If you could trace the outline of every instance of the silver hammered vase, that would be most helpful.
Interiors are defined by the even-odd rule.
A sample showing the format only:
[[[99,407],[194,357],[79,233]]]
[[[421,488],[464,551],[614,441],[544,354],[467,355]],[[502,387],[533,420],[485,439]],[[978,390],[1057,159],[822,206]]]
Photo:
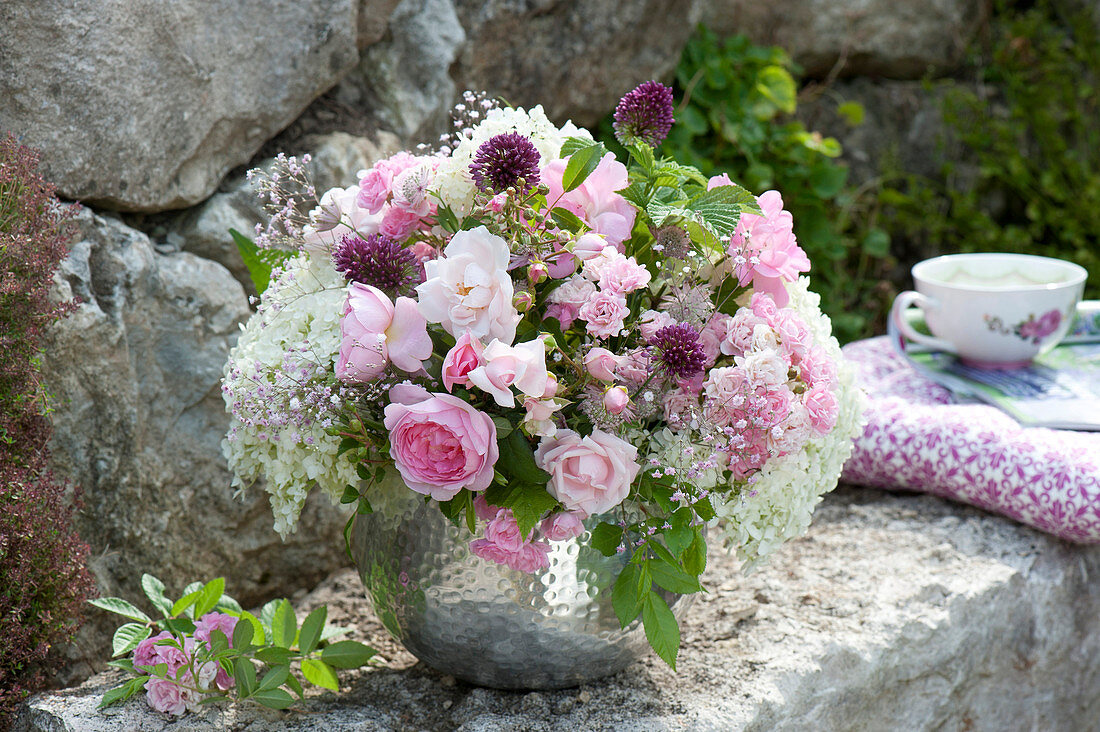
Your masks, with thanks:
[[[639,620],[622,630],[612,607],[612,585],[629,557],[626,553],[609,558],[582,544],[589,536],[551,543],[548,568],[529,575],[481,558],[470,552],[469,542],[477,536],[450,523],[433,503],[401,486],[407,496],[390,496],[370,514],[357,515],[351,538],[351,551],[377,615],[387,630],[421,661],[438,670],[477,685],[506,689],[549,689],[573,686],[620,671],[649,648]],[[678,617],[691,597],[663,593]],[[585,522],[589,530],[599,522],[599,516]]]

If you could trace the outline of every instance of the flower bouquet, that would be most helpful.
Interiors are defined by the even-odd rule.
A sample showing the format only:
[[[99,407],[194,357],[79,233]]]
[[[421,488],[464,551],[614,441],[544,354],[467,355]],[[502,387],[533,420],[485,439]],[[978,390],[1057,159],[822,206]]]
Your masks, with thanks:
[[[853,378],[803,273],[810,268],[778,191],[756,197],[725,176],[709,178],[656,152],[674,120],[671,89],[649,81],[623,97],[614,115],[618,157],[583,128],[550,123],[541,109],[506,108],[469,92],[455,110],[455,130],[434,149],[399,153],[359,173],[357,183],[325,192],[306,216],[303,200],[313,196],[302,161],[283,157],[258,183],[274,217],[253,242],[235,233],[262,296],[226,366],[223,395],[233,419],[224,450],[240,485],[265,477],[278,533],[292,532],[311,487],[358,506],[358,516],[385,512],[393,485],[462,529],[462,548],[474,561],[534,576],[546,571],[556,544],[570,542],[622,562],[611,593],[618,626],[638,625],[662,659],[674,665],[680,641],[669,598],[700,591],[708,541],[719,540],[751,566],[808,526],[814,505],[834,486],[858,428],[861,409]]]

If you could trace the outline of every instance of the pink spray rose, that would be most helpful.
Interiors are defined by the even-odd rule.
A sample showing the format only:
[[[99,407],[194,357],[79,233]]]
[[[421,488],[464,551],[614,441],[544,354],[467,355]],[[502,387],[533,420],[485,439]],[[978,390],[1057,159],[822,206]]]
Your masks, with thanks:
[[[528,434],[545,437],[555,437],[557,427],[553,419],[554,413],[564,407],[567,403],[564,399],[547,398],[537,399],[527,396],[523,403],[526,413],[523,422],[524,427]]]
[[[647,286],[651,278],[649,271],[632,257],[625,256],[612,247],[608,247],[598,256],[587,261],[584,270],[584,275],[598,283],[601,290],[616,294],[625,294]]]
[[[627,496],[640,467],[636,462],[637,448],[616,436],[597,429],[590,436],[582,437],[571,430],[559,430],[560,437],[541,440],[535,454],[537,464],[552,475],[546,490],[569,510],[585,516],[606,512],[623,501]]]
[[[511,386],[528,396],[538,399],[544,396],[548,381],[548,375],[545,363],[545,342],[539,339],[511,346],[494,339],[484,350],[481,355],[482,364],[468,373],[469,382],[492,396],[498,405],[511,408],[516,404]]]
[[[616,377],[616,369],[623,364],[623,358],[602,347],[592,347],[584,357],[583,364],[588,372],[592,377],[605,382],[613,382]]]
[[[442,370],[442,380],[448,392],[452,392],[455,385],[466,386],[470,383],[468,377],[469,372],[483,364],[481,356],[484,348],[479,340],[466,331],[458,339],[455,346],[450,350],[443,361]]]
[[[629,183],[626,166],[615,160],[613,153],[608,153],[584,182],[577,189],[564,193],[562,182],[568,159],[561,159],[550,162],[541,172],[542,180],[550,189],[546,199],[550,205],[561,207],[575,214],[591,227],[594,233],[603,235],[609,244],[617,246],[630,236],[636,213],[632,205],[616,192],[627,187]]]
[[[605,391],[603,399],[603,405],[609,414],[618,415],[628,408],[630,402],[629,394],[624,386],[612,386]]]
[[[581,516],[573,512],[566,511],[553,514],[541,522],[541,531],[546,538],[552,541],[561,541],[581,536],[585,530]]]
[[[808,351],[812,341],[808,328],[805,323],[795,311],[788,309],[783,309],[778,315],[774,327],[779,337],[782,350],[793,363],[797,364]]]
[[[159,641],[175,639],[169,631],[163,631],[140,642],[135,649],[133,659],[134,665],[138,667],[151,667],[161,663],[166,664],[171,674],[188,663],[188,656],[181,649],[168,645],[157,645]]]
[[[362,383],[376,379],[390,362],[403,371],[416,372],[422,368],[421,361],[430,357],[432,352],[432,343],[426,329],[426,321],[419,311],[416,302],[406,297],[399,297],[393,304],[386,295],[375,287],[356,282],[350,285],[341,323],[341,344],[335,371],[337,377],[345,382]]]
[[[799,273],[809,270],[810,262],[804,251],[797,244],[793,229],[793,219],[790,213],[784,210],[780,192],[772,190],[764,193],[757,199],[764,216],[746,213],[742,215],[732,236],[728,254],[735,262],[739,285],[746,286],[751,281],[755,292],[770,294],[779,308],[785,306],[790,299],[782,282],[796,280]]]
[[[663,311],[647,310],[640,315],[638,323],[641,335],[644,341],[648,342],[653,338],[658,330],[675,324],[675,320],[669,315]]]
[[[619,294],[607,292],[597,292],[594,296],[582,305],[576,315],[587,322],[586,328],[588,333],[598,338],[606,338],[616,335],[624,328],[625,320],[629,313],[625,297]]]
[[[196,641],[204,641],[210,648],[212,631],[216,629],[221,631],[226,637],[231,648],[233,634],[238,618],[225,613],[212,612],[204,615],[196,622],[193,637]]]
[[[532,541],[532,536],[522,537],[511,510],[501,508],[488,523],[485,530],[485,538],[472,541],[469,546],[474,554],[484,559],[508,566],[514,570],[531,573],[549,566],[548,555],[550,548],[548,544]]]
[[[596,292],[596,285],[579,275],[575,275],[564,282],[551,293],[548,299],[549,304],[546,310],[547,317],[553,317],[559,320],[563,330],[569,329],[576,318],[580,309]]]
[[[155,711],[180,716],[187,710],[188,693],[173,680],[151,677],[145,684],[147,702]]]
[[[386,236],[399,241],[404,240],[420,225],[421,217],[414,212],[407,211],[396,207],[389,207],[385,212],[379,227],[379,231]]]
[[[391,444],[390,452],[407,486],[411,489],[440,501],[451,500],[463,487],[476,492],[484,489],[492,482],[494,466],[498,458],[495,426],[491,418],[450,394],[429,394],[425,400],[404,404],[393,401],[385,407],[384,427],[389,431]]]
[[[418,159],[409,153],[402,151],[384,160],[378,161],[372,168],[359,172],[360,181],[359,186],[358,202],[359,206],[373,214],[378,213],[389,198],[393,188],[395,178],[402,172],[417,165]]]
[[[804,395],[804,404],[808,413],[812,427],[820,435],[827,434],[836,424],[839,406],[833,393],[829,388],[819,386],[812,389]]]
[[[813,346],[802,357],[798,367],[801,380],[807,384],[810,388],[831,386],[836,378],[836,364],[821,347]]]

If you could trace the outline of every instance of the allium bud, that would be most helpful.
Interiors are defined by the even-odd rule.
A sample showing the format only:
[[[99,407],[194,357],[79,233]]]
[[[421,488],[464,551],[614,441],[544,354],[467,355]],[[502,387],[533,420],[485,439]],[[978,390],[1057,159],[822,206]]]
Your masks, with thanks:
[[[603,404],[608,413],[615,415],[620,414],[629,404],[630,400],[629,395],[625,387],[621,386],[612,386],[604,393]]]

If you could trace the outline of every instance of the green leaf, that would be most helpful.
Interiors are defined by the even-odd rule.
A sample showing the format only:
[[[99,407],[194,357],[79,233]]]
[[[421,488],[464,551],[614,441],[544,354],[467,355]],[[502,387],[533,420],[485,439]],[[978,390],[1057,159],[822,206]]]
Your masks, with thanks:
[[[184,616],[170,618],[164,621],[167,630],[179,635],[186,635],[193,634],[195,630],[195,623],[189,618]]]
[[[297,695],[300,700],[305,701],[302,685],[295,676],[292,674],[286,678],[285,685],[288,687]]]
[[[755,198],[749,191],[735,184],[718,186],[695,196],[688,202],[687,207],[695,221],[707,227],[718,237],[726,236],[733,232],[743,211],[759,213],[759,208]]]
[[[675,670],[675,665],[680,643],[680,632],[674,615],[662,597],[654,591],[650,591],[645,598],[642,609],[642,617],[645,634],[650,644],[659,657]]]
[[[359,447],[360,443],[357,439],[350,437],[344,437],[340,443],[337,452],[337,457],[338,457],[348,451]]]
[[[288,664],[297,654],[289,649],[270,646],[257,650],[254,656],[264,663],[270,666]]]
[[[249,659],[243,657],[239,657],[235,659],[234,668],[234,676],[237,685],[240,698],[245,698],[251,696],[257,685],[255,668]]]
[[[247,611],[243,611],[239,617],[247,622],[252,628],[251,642],[255,645],[260,646],[265,645],[266,639],[263,623],[254,615]]]
[[[273,627],[274,614],[282,601],[277,599],[267,602],[261,609],[260,620],[265,628],[269,630]]]
[[[272,640],[275,645],[282,648],[290,648],[294,642],[297,630],[297,622],[293,608],[287,599],[283,599],[279,603],[274,613],[272,621]]]
[[[828,164],[816,166],[810,176],[809,182],[814,195],[822,199],[829,200],[835,197],[842,189],[847,179],[848,169],[839,165]]]
[[[332,666],[346,669],[357,668],[366,664],[376,653],[373,649],[360,642],[348,640],[334,642],[326,647],[321,651],[321,659],[326,663]]]
[[[288,665],[277,665],[269,669],[266,674],[261,679],[258,687],[258,691],[262,691],[276,688],[283,685],[289,676],[290,672]]]
[[[593,145],[593,140],[583,137],[578,137],[574,136],[566,139],[562,146],[559,156],[563,158],[571,155],[577,151]]]
[[[197,590],[192,592],[187,593],[173,604],[171,611],[171,616],[177,616],[194,605],[200,596],[201,590]]]
[[[135,674],[140,673],[136,669],[131,658],[122,658],[107,662],[106,665],[109,667],[117,668],[130,673]]]
[[[147,676],[140,676],[129,680],[117,687],[110,689],[104,694],[103,698],[96,709],[102,709],[112,705],[126,700],[132,697],[142,689],[147,680]]]
[[[643,210],[647,208],[649,198],[646,192],[646,186],[640,182],[634,182],[618,193],[622,196],[636,207]]]
[[[667,590],[680,594],[689,594],[700,591],[701,587],[697,578],[688,574],[681,568],[669,563],[662,558],[647,560],[647,565],[654,582]]]
[[[301,629],[299,635],[299,649],[301,653],[308,654],[312,652],[318,644],[327,615],[327,606],[320,606],[311,612],[302,623]]]
[[[440,202],[437,206],[436,220],[443,229],[452,234],[459,232],[459,222],[456,215],[450,207]]]
[[[716,516],[715,512],[709,498],[702,498],[694,503],[692,507],[698,516],[705,521],[709,521]]]
[[[252,694],[249,698],[266,707],[277,710],[283,710],[293,705],[295,700],[287,691],[279,688],[258,690]]]
[[[146,573],[141,576],[141,584],[146,596],[156,609],[162,613],[165,617],[170,617],[171,613],[172,603],[165,595],[165,586],[161,580],[150,574]]]
[[[272,269],[272,265],[264,261],[260,254],[260,249],[250,238],[233,229],[229,229],[230,234],[237,246],[238,250],[247,269],[251,280],[258,294],[262,294],[269,286]]]
[[[550,474],[538,467],[532,447],[520,430],[514,430],[506,437],[498,440],[499,456],[496,468],[512,480],[539,485],[544,485],[550,480]]]
[[[146,622],[151,622],[151,618],[142,611],[127,601],[116,597],[108,597],[104,598],[98,598],[87,601],[92,605],[99,608],[137,621]]]
[[[795,111],[797,90],[794,80],[789,72],[782,67],[773,65],[762,68],[757,75],[756,90],[772,103],[780,111],[786,114],[791,114]]]
[[[863,124],[865,117],[865,108],[861,103],[854,101],[848,101],[838,105],[837,110],[838,114],[842,117],[849,126],[855,127]]]
[[[496,428],[498,440],[505,438],[514,430],[514,427],[510,421],[506,417],[500,416],[492,416],[492,420]]]
[[[656,165],[653,148],[643,141],[636,140],[626,147],[648,176],[652,176]]]
[[[239,616],[243,610],[238,602],[232,597],[223,593],[217,602],[214,609],[218,611]]]
[[[864,252],[871,256],[881,258],[889,256],[891,240],[890,235],[885,231],[877,227],[869,230],[862,240],[862,248]]]
[[[199,593],[194,605],[194,617],[199,618],[213,610],[222,596],[224,592],[225,581],[223,577],[218,577],[205,584]]]
[[[358,489],[351,485],[347,485],[340,499],[340,504],[349,504],[358,501],[360,494]]]
[[[118,628],[114,633],[112,641],[113,656],[120,656],[130,652],[142,641],[149,637],[152,633],[152,629],[147,625],[136,623],[126,623]]]
[[[590,542],[591,546],[599,551],[605,556],[614,556],[622,541],[623,531],[623,527],[605,522],[601,522],[592,530]]]
[[[556,225],[561,228],[577,233],[588,231],[590,228],[587,224],[572,212],[562,207],[554,207],[550,213]]]
[[[317,686],[329,689],[333,691],[338,691],[339,687],[337,679],[333,670],[328,664],[321,660],[311,659],[307,658],[302,660],[301,665],[301,670],[304,677],[311,683]]]
[[[525,536],[534,528],[545,514],[559,505],[559,502],[548,493],[544,484],[537,485],[513,480],[501,485],[493,485],[485,491],[485,500],[492,505],[511,509],[521,534]]]
[[[702,574],[706,567],[707,557],[707,547],[706,542],[701,533],[697,531],[692,542],[683,554],[683,561],[684,569],[691,574],[698,576]]]
[[[255,629],[252,622],[243,618],[238,619],[233,631],[232,640],[232,645],[235,650],[246,653],[250,650],[255,633]]]
[[[636,618],[641,611],[644,600],[650,589],[651,583],[646,580],[646,573],[644,567],[631,562],[624,567],[616,581],[612,593],[612,602],[614,611],[623,629]]]
[[[579,187],[596,168],[605,154],[609,151],[601,143],[595,143],[574,152],[569,156],[562,182],[564,192],[569,192]]]

